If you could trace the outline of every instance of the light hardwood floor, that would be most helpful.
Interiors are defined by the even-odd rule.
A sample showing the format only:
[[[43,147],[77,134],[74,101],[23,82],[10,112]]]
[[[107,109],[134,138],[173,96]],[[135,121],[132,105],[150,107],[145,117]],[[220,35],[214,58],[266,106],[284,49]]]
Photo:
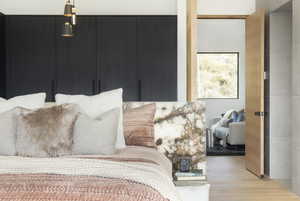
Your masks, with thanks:
[[[260,180],[255,176],[245,170],[245,164],[244,157],[208,157],[208,180],[211,185],[210,201],[300,201],[300,198],[298,197],[281,186],[278,182],[267,179]]]

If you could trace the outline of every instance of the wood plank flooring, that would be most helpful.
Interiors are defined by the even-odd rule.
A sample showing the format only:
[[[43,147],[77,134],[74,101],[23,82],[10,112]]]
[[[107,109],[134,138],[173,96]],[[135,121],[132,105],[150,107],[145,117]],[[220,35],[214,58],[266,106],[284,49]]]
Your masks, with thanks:
[[[245,164],[244,157],[208,157],[208,174],[208,180],[211,185],[210,197],[210,201],[300,201],[300,198],[295,195],[284,188],[277,182],[272,180],[266,179],[261,180],[247,171],[245,169]]]

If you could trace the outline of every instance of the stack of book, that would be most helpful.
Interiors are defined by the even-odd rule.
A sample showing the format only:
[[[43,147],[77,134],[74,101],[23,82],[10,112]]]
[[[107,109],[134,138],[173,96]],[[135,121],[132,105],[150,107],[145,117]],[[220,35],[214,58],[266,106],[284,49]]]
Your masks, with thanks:
[[[174,183],[177,185],[192,185],[203,184],[207,182],[207,179],[205,175],[203,175],[203,171],[201,170],[193,170],[195,171],[187,172],[175,172],[174,175]]]

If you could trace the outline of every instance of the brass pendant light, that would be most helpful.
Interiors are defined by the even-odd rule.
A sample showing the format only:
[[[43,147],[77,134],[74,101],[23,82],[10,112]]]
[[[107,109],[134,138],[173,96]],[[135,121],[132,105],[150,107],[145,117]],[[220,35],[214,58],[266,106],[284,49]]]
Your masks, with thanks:
[[[68,22],[65,22],[63,26],[63,30],[62,35],[63,37],[70,38],[74,36],[73,33],[73,29],[72,25]]]
[[[73,4],[72,5],[71,0],[67,0],[64,11],[64,16],[67,17],[68,21],[64,23],[63,27],[63,31],[62,36],[65,37],[69,38],[74,36],[73,30],[74,32],[74,27],[77,23],[77,18],[75,4],[75,0],[73,0]]]
[[[73,16],[72,15],[73,5],[72,5],[70,0],[68,0],[66,3],[64,12],[64,16],[69,17]]]

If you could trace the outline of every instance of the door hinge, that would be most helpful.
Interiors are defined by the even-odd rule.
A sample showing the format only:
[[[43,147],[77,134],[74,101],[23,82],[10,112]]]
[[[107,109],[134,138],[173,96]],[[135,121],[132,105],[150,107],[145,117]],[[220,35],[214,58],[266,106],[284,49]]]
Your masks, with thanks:
[[[254,112],[255,116],[258,116],[263,117],[267,114],[264,112],[255,112],[255,114]]]

